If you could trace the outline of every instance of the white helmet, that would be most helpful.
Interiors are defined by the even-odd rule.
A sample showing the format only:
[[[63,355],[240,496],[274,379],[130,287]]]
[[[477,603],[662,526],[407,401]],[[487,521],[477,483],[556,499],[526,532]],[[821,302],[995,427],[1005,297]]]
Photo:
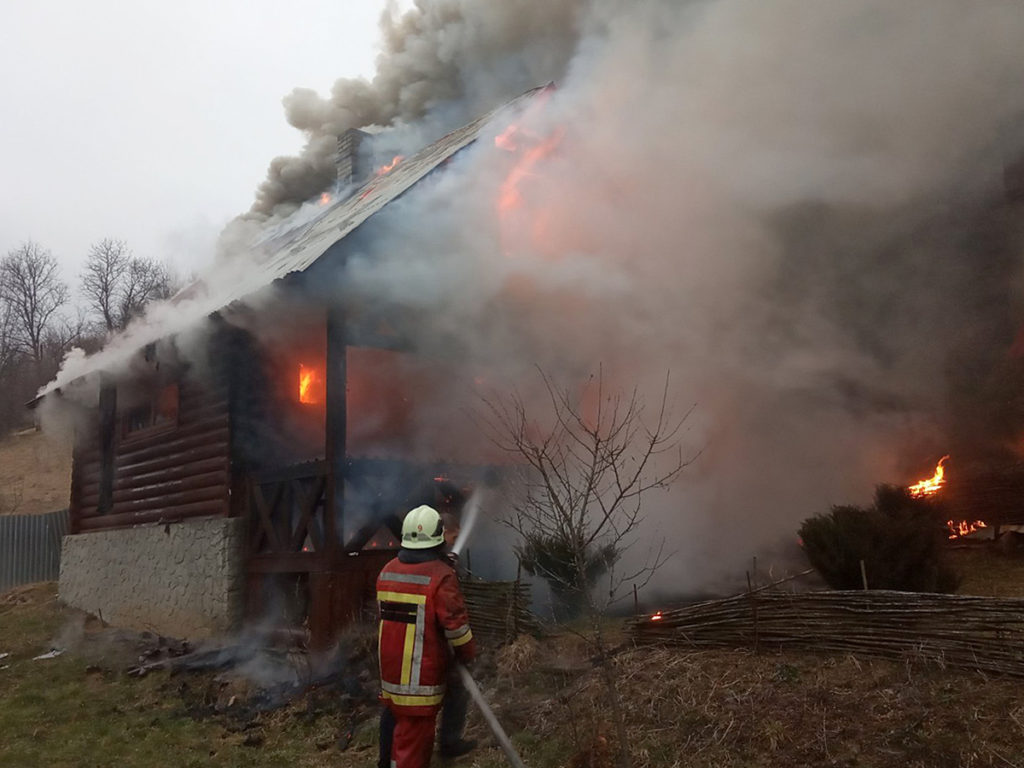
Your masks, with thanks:
[[[444,542],[443,536],[444,530],[443,523],[438,512],[430,506],[422,505],[410,511],[403,520],[401,543],[402,547],[409,549],[425,549],[437,546]]]

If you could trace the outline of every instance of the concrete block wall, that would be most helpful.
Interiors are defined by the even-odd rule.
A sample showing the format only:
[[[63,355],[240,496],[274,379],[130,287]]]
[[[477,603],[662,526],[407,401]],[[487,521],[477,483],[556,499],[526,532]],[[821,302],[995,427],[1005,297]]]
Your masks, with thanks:
[[[243,521],[221,517],[68,535],[63,540],[58,594],[65,603],[98,616],[112,625],[152,631],[173,637],[194,639],[222,634],[237,627],[241,617],[244,581],[242,558]]]

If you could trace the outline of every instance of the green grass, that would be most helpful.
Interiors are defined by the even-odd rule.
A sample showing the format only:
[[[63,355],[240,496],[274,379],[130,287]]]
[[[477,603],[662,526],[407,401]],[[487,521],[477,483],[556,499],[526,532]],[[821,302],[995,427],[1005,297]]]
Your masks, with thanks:
[[[210,676],[155,671],[141,679],[124,674],[135,660],[128,656],[66,653],[54,659],[34,661],[33,657],[47,651],[70,623],[81,622],[81,616],[59,606],[54,585],[39,585],[0,597],[0,651],[12,654],[0,662],[11,667],[0,671],[0,765],[4,768],[171,768],[210,767],[283,768],[344,768],[375,765],[377,756],[377,726],[375,705],[364,706],[351,744],[343,751],[337,745],[339,733],[349,725],[351,713],[331,698],[312,707],[310,698],[282,709],[260,714],[250,723],[224,715],[192,718],[190,708],[208,687]],[[455,768],[502,765],[504,759],[496,748],[479,750],[450,764]],[[474,723],[475,736],[484,736],[480,723]],[[13,594],[21,601],[10,602]]]
[[[180,683],[196,682],[193,677],[173,678],[161,671],[140,679],[128,677],[114,665],[107,665],[67,653],[55,659],[34,661],[33,657],[47,650],[67,619],[67,613],[60,608],[50,587],[25,605],[0,605],[0,652],[12,653],[0,665],[11,664],[0,672],[0,765],[13,768],[44,766],[55,768],[89,767],[152,768],[159,766],[275,766],[324,766],[369,765],[375,757],[375,723],[366,721],[348,751],[340,752],[334,742],[343,719],[324,717],[308,720],[273,712],[259,718],[254,728],[236,734],[217,719],[192,719],[178,691]],[[251,733],[263,740],[259,746],[246,746],[243,742]]]
[[[683,765],[722,768],[765,768],[783,765],[929,768],[937,765],[1024,766],[1024,712],[1018,680],[954,670],[914,660],[895,662],[826,654],[642,648],[615,656],[634,768]],[[73,614],[58,605],[52,585],[30,589],[17,604],[0,595],[0,652],[11,652],[0,672],[0,768],[70,767],[159,768],[181,766],[351,768],[376,764],[375,705],[366,706],[352,745],[344,752],[337,747],[338,733],[349,723],[345,711],[338,703],[313,706],[313,697],[245,723],[222,715],[192,718],[192,707],[208,688],[211,677],[157,672],[138,680],[123,674],[133,659],[66,654],[51,660],[33,661],[63,629]],[[586,662],[592,653],[578,636],[566,631],[562,636],[510,646],[477,666],[483,689],[529,768],[611,768],[615,730],[604,686]],[[1020,560],[987,558],[981,551],[965,553],[960,559],[980,593],[1021,594],[1024,571]],[[488,744],[454,763],[453,768],[499,768],[507,763],[477,714],[471,711],[468,735]]]

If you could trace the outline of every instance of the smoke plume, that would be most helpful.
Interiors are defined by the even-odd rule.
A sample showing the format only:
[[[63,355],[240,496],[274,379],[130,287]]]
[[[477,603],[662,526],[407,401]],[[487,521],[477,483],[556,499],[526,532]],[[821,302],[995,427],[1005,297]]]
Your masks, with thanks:
[[[308,141],[300,157],[277,157],[271,162],[266,180],[260,186],[251,213],[259,217],[288,211],[333,185],[337,137],[349,128],[383,128],[428,118],[437,122],[432,139],[497,106],[505,98],[562,75],[574,48],[585,0],[511,0],[494,4],[477,0],[420,0],[414,9],[400,16],[392,7],[382,15],[381,48],[373,81],[345,78],[337,80],[328,99],[306,88],[296,88],[283,100],[287,122],[304,133]]]
[[[1024,406],[1014,400],[1021,367],[1011,350],[1022,319],[1019,276],[1022,214],[1004,197],[1003,170],[1024,153],[1024,16],[1012,2],[969,4],[956,0],[853,0],[840,4],[806,0],[619,3],[599,0],[421,0],[407,14],[386,13],[378,71],[372,81],[338,80],[329,99],[298,89],[285,99],[288,121],[309,137],[301,157],[275,159],[240,235],[289,212],[334,183],[335,136],[352,126],[435,137],[531,87],[556,79],[558,87],[540,109],[498,120],[474,146],[370,220],[373,235],[354,238],[344,281],[321,286],[332,297],[355,287],[368,301],[401,305],[421,320],[413,331],[424,355],[454,356],[462,374],[489,370],[487,385],[497,390],[528,381],[534,365],[568,382],[602,366],[615,383],[657,393],[670,371],[673,396],[681,409],[698,404],[685,443],[702,454],[672,491],[646,500],[651,532],[677,554],[660,573],[665,589],[691,591],[742,571],[752,555],[794,546],[798,521],[835,503],[863,503],[879,481],[908,482],[946,451],[1012,450],[1024,427]],[[511,213],[497,210],[513,159],[493,142],[512,120],[535,143],[557,134],[557,146],[524,175]],[[423,453],[433,450],[464,402],[438,390],[421,436]],[[245,256],[221,260],[220,272],[247,276]],[[245,246],[225,240],[225,250],[244,254]]]
[[[421,348],[457,345],[466,360],[482,360],[514,381],[532,364],[569,377],[603,364],[621,383],[655,390],[668,370],[678,402],[699,404],[686,441],[704,452],[672,494],[648,501],[652,523],[678,552],[663,572],[663,583],[694,586],[737,572],[764,548],[793,546],[798,521],[835,503],[865,502],[877,481],[907,482],[959,439],[961,446],[1018,440],[1024,421],[1008,422],[983,395],[977,380],[998,375],[1021,320],[1018,281],[1020,220],[1004,201],[1003,168],[1022,153],[1024,94],[1015,85],[1024,74],[1024,20],[1009,3],[967,8],[958,2],[853,2],[839,6],[792,0],[765,5],[723,0],[701,3],[591,4],[572,17],[576,48],[550,102],[522,127],[536,137],[562,132],[560,145],[527,178],[509,239],[494,205],[508,172],[488,136],[445,177],[381,213],[381,233],[350,266],[363,290],[423,310]]]

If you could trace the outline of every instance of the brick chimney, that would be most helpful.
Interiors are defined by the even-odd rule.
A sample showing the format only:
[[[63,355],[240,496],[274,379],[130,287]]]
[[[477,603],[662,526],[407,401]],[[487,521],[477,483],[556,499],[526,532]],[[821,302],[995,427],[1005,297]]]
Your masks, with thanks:
[[[360,155],[360,145],[371,135],[358,129],[353,128],[346,131],[337,138],[337,152],[336,159],[337,179],[340,187],[360,181],[367,176],[366,159]]]

